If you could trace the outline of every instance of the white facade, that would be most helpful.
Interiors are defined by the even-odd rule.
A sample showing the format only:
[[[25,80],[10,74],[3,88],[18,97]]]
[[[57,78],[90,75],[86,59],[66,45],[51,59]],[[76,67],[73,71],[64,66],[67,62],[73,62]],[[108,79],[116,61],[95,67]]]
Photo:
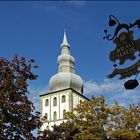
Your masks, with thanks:
[[[70,44],[69,46],[67,39],[65,31],[64,34],[63,42],[61,45],[61,55],[59,55],[58,60],[58,73],[51,77],[50,80],[49,84],[50,88],[50,92],[42,95],[40,95],[41,103],[41,119],[45,116],[46,119],[45,120],[43,123],[42,128],[41,126],[40,131],[44,131],[44,129],[48,129],[52,130],[52,126],[55,124],[58,125],[64,121],[66,121],[64,115],[65,112],[72,112],[74,108],[78,103],[79,105],[80,101],[89,100],[83,94],[83,83],[81,77],[76,74],[75,73],[75,69],[74,65],[75,61],[73,57],[70,54]]]
[[[77,107],[75,106],[81,102],[79,101],[89,100],[82,95],[78,93],[72,89],[66,89],[58,91],[54,92],[51,92],[41,96],[41,118],[42,118],[47,115],[46,120],[43,124],[41,130],[42,131],[47,128],[50,129],[52,129],[52,127],[54,124],[58,125],[64,121],[66,121],[64,117],[64,112],[69,112],[73,111],[74,107]],[[55,98],[57,101],[56,106],[54,103]],[[55,117],[55,113],[56,111],[56,115]],[[47,102],[48,104],[45,103]]]

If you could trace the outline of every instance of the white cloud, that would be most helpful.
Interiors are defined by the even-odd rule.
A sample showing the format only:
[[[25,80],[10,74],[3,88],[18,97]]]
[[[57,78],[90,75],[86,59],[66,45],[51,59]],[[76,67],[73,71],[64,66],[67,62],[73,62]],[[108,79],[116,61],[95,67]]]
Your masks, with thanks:
[[[99,97],[101,95],[105,96],[106,98],[107,103],[112,104],[113,104],[115,100],[116,101],[120,103],[122,105],[135,104],[140,103],[140,86],[135,89],[131,90],[126,90],[123,85],[125,81],[115,80],[110,80],[106,79],[101,83],[100,84],[92,81],[93,80],[87,81],[85,81],[84,84],[84,95],[85,95],[90,98],[91,98],[92,95],[96,96],[94,97]],[[140,79],[139,82],[140,84]]]
[[[91,95],[95,93],[98,94],[100,94],[114,91],[115,90],[120,90],[122,87],[122,82],[120,81],[117,82],[105,79],[101,84],[99,84],[90,80],[89,81],[85,81],[84,84],[84,94],[89,95]]]
[[[134,90],[125,90],[111,97],[112,100],[115,100],[121,103],[121,104],[125,104],[123,103],[128,104],[135,104],[140,103],[140,88],[138,88]]]

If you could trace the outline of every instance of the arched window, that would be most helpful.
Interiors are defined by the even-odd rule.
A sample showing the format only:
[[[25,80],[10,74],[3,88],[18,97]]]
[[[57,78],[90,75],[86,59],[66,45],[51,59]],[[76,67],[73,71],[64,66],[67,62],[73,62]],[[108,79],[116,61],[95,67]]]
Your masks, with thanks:
[[[54,97],[53,102],[53,106],[57,106],[57,99],[58,98]]]
[[[65,101],[66,103],[66,96],[64,94],[61,99],[63,104]]]
[[[45,101],[45,106],[48,106],[49,104],[49,100],[47,98]]]
[[[80,104],[84,101],[80,100]]]
[[[55,122],[56,119],[57,121],[57,114],[55,110],[53,118]]]
[[[65,118],[66,117],[65,112],[66,114],[66,110],[64,108],[63,113],[63,118]]]
[[[47,121],[48,119],[48,114],[46,112],[44,117]]]

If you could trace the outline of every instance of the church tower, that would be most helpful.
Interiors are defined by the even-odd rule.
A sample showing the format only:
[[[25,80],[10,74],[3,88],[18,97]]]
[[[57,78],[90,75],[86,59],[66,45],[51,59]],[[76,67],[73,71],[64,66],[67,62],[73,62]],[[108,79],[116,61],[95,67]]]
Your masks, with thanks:
[[[42,131],[45,129],[49,129],[51,130],[53,125],[55,124],[58,125],[64,121],[66,121],[65,118],[64,114],[69,111],[69,112],[73,111],[74,107],[77,107],[75,106],[81,102],[79,101],[90,100],[84,96],[83,93],[83,82],[81,78],[81,77],[76,74],[75,73],[75,61],[73,56],[71,56],[70,51],[70,45],[68,42],[66,34],[66,31],[64,31],[64,35],[62,44],[61,45],[61,53],[58,57],[57,61],[58,65],[58,73],[51,77],[49,82],[50,92],[42,95],[40,95],[41,105],[41,118],[43,118],[45,116],[46,119],[41,128],[41,132]]]

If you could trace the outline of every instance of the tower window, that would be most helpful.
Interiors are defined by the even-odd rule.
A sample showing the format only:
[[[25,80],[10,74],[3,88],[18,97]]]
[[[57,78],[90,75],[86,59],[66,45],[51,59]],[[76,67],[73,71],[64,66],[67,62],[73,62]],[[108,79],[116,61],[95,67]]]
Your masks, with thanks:
[[[48,114],[46,112],[44,117],[47,121],[48,119]]]
[[[65,116],[66,110],[64,108],[63,113],[63,118],[66,118],[66,114]]]
[[[66,102],[66,96],[64,94],[62,97],[62,103]]]
[[[47,98],[45,101],[45,106],[48,106],[49,104],[49,100]]]
[[[53,106],[57,106],[57,99],[58,98],[54,97],[53,102]]]
[[[57,121],[57,114],[55,110],[53,118],[55,122],[56,119]]]

